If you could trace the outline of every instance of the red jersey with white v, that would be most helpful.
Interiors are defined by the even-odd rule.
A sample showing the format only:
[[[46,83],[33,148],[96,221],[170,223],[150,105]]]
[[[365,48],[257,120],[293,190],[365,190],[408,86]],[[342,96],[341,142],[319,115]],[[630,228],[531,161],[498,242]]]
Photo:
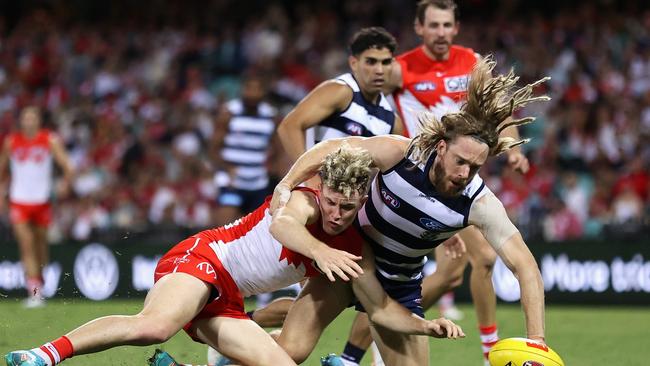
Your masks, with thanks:
[[[40,130],[33,138],[29,138],[21,133],[13,133],[8,136],[10,151],[10,165],[11,173],[10,194],[9,199],[13,203],[33,205],[47,203],[50,197],[52,184],[52,171],[53,167],[51,150],[49,141],[51,136],[51,132],[44,130]]]
[[[219,228],[202,231],[193,237],[199,239],[192,250],[213,264],[217,264],[214,268],[221,266],[226,270],[243,296],[247,296],[277,290],[300,281],[305,277],[315,276],[319,273],[312,260],[283,246],[270,233],[271,216],[269,210],[270,196],[264,203],[253,212],[231,224]],[[362,240],[355,228],[351,227],[339,235],[331,236],[323,232],[320,219],[315,223],[306,227],[313,236],[332,247],[350,252],[361,256]],[[162,258],[180,257],[191,252],[186,248],[175,247]],[[316,191],[301,187],[297,189],[309,191],[318,196]]]
[[[448,113],[457,112],[466,95],[469,76],[477,60],[477,54],[471,49],[454,45],[450,47],[449,59],[441,61],[437,61],[427,56],[421,46],[398,56],[396,60],[400,63],[402,76],[402,89],[397,90],[393,95],[397,107],[406,127],[407,136],[415,136],[419,131],[418,114],[422,111],[428,110],[439,118]]]

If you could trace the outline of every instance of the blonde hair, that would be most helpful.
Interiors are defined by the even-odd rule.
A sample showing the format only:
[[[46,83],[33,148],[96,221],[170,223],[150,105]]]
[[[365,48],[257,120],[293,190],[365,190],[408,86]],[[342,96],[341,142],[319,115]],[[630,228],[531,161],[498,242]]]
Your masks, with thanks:
[[[490,156],[498,155],[516,146],[526,143],[529,139],[516,140],[510,137],[498,137],[506,127],[523,125],[534,121],[535,117],[526,117],[504,123],[506,119],[512,115],[514,111],[532,102],[550,100],[549,96],[532,97],[533,88],[550,79],[546,77],[516,90],[512,91],[519,77],[515,75],[512,69],[505,75],[491,76],[496,63],[491,57],[487,57],[478,61],[472,71],[468,85],[467,99],[461,108],[460,112],[447,114],[438,120],[433,114],[427,112],[420,114],[419,119],[421,131],[411,142],[407,151],[407,155],[414,151],[416,155],[416,164],[426,162],[440,140],[451,141],[458,136],[470,136],[488,145]]]
[[[343,144],[338,150],[327,155],[320,169],[319,174],[323,185],[350,198],[354,192],[361,194],[365,194],[368,190],[372,160],[371,156],[365,149],[352,147],[347,144]]]

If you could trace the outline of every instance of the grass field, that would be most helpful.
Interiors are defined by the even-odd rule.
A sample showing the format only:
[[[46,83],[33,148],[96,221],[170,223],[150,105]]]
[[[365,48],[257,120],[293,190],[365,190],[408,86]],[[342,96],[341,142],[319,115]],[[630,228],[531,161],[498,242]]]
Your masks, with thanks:
[[[632,366],[650,366],[650,308],[612,307],[570,307],[548,306],[546,314],[547,338],[549,344],[561,355],[568,366],[619,365]],[[142,301],[121,301],[91,302],[79,300],[51,300],[45,308],[28,310],[24,309],[19,301],[11,299],[2,299],[0,303],[0,355],[12,350],[33,347],[57,337],[75,327],[96,317],[112,314],[133,314],[139,310]],[[473,310],[470,306],[462,306],[467,318],[460,322],[467,334],[467,339],[457,341],[431,340],[431,365],[482,366]],[[147,347],[121,347],[93,355],[79,356],[66,361],[65,365],[146,365],[145,359],[153,353],[155,346]],[[353,315],[352,311],[346,311],[327,330],[313,355],[305,365],[319,365],[318,357],[330,352],[339,352],[343,347]],[[169,351],[181,362],[205,363],[205,347],[192,341],[182,332],[161,347]],[[523,316],[517,306],[501,305],[497,308],[501,337],[523,336]],[[369,357],[365,357],[363,365],[370,365]],[[430,312],[426,315],[430,318],[436,315]]]

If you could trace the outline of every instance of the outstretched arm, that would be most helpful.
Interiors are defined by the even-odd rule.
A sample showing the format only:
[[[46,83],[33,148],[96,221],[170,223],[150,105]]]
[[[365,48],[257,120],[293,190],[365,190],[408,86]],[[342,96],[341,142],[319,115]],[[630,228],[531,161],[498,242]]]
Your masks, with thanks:
[[[311,259],[315,260],[320,270],[333,282],[335,281],[334,273],[347,282],[349,277],[356,278],[364,272],[356,262],[362,258],[344,251],[335,249],[320,241],[311,235],[305,226],[318,220],[320,211],[313,193],[298,191],[293,191],[287,205],[281,208],[274,213],[270,229],[272,236],[284,246]]]
[[[443,318],[432,320],[427,320],[419,317],[388,296],[375,276],[374,263],[374,256],[368,244],[364,244],[362,264],[365,273],[351,283],[354,293],[368,313],[370,321],[388,329],[402,333],[420,335],[426,335],[438,338],[457,338],[465,336],[461,328],[452,322]]]
[[[521,293],[521,301],[526,320],[527,338],[544,341],[544,289],[541,274],[534,257],[524,242],[519,232],[509,219],[503,206],[492,192],[489,192],[474,203],[471,208],[469,222],[477,227],[499,255],[504,262],[517,278],[519,282]]]

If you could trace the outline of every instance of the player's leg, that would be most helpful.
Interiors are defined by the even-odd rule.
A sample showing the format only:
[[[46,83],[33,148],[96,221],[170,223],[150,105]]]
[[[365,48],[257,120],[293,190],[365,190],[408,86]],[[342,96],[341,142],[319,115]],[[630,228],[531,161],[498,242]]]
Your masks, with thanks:
[[[428,337],[422,336],[400,334],[378,326],[371,326],[371,333],[385,364],[391,366],[395,365],[404,366],[417,366],[429,364],[429,345]]]
[[[205,282],[186,273],[172,273],[161,278],[153,287],[148,294],[142,311],[136,315],[130,316],[115,315],[99,318],[89,322],[61,337],[38,348],[33,349],[27,352],[27,356],[37,356],[44,360],[50,360],[50,364],[54,365],[73,355],[86,354],[101,351],[120,345],[148,345],[165,342],[198,314],[205,305],[210,295],[212,287]],[[15,352],[6,356],[19,361],[26,352]],[[36,365],[38,363],[27,363],[15,362],[8,365]]]
[[[224,317],[217,317],[208,319],[202,319],[194,322],[192,331],[204,342],[208,344],[230,359],[240,364],[261,366],[270,365],[292,365],[296,364],[286,352],[273,339],[270,335],[254,322],[248,319],[239,319]]]
[[[360,364],[361,360],[373,341],[370,331],[370,324],[367,313],[363,312],[357,312],[356,316],[353,322],[347,342],[341,355],[341,357],[346,365],[356,365]]]
[[[431,275],[424,278],[422,285],[422,306],[424,310],[428,309],[434,304],[446,293],[461,285],[463,280],[463,274],[467,264],[467,255],[464,255],[459,258],[453,259],[445,255],[443,245],[439,245],[435,250],[435,255],[437,267],[435,272]]]
[[[483,352],[486,361],[489,350],[498,339],[496,320],[496,297],[492,281],[492,273],[497,254],[490,245],[476,228],[471,227],[462,232],[462,237],[467,244],[469,260],[472,266],[470,281],[470,288],[477,316]]]
[[[304,362],[313,350],[325,328],[352,302],[352,291],[348,283],[341,281],[331,282],[323,276],[319,276],[310,279],[305,286],[291,308],[285,320],[278,342],[292,358],[295,362],[300,363]]]
[[[18,243],[21,262],[23,266],[26,281],[25,283],[28,296],[38,296],[43,283],[38,257],[38,251],[36,247],[34,231],[33,232],[31,222],[24,220],[26,221],[16,221],[12,224],[14,235]]]
[[[264,307],[257,309],[250,313],[250,316],[253,321],[262,327],[282,327],[286,317],[295,299],[291,297],[281,297],[274,300]]]

